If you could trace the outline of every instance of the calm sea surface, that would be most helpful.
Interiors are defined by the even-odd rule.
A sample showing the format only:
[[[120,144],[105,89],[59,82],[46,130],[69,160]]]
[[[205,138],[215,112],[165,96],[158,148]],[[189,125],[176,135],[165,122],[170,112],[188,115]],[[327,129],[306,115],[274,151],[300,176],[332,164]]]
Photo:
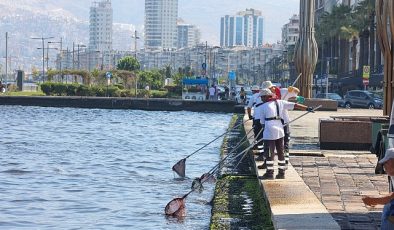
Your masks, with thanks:
[[[165,205],[176,196],[181,196],[190,191],[192,179],[208,171],[219,161],[219,155],[222,138],[186,160],[186,173],[189,178],[182,180],[178,179],[171,169],[176,162],[225,132],[231,118],[230,114],[197,113],[189,112],[160,112],[124,110],[114,110],[4,106],[0,106],[0,229],[207,229],[209,225],[211,206],[207,205],[213,194],[213,185],[206,184],[203,193],[193,193],[186,199],[187,217],[181,220],[163,216]]]

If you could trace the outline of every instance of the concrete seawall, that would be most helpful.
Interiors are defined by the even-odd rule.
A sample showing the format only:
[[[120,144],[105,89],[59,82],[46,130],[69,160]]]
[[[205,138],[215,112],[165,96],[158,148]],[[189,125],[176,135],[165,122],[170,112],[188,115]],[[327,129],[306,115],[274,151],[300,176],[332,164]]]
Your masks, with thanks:
[[[138,98],[117,98],[95,97],[71,97],[43,96],[39,97],[11,96],[2,96],[0,99],[0,105],[38,106],[47,107],[63,107],[86,108],[117,109],[134,109],[154,111],[181,111],[206,112],[238,113],[244,113],[244,110],[242,106],[236,106],[235,101],[197,101],[187,100],[152,98],[148,99]]]

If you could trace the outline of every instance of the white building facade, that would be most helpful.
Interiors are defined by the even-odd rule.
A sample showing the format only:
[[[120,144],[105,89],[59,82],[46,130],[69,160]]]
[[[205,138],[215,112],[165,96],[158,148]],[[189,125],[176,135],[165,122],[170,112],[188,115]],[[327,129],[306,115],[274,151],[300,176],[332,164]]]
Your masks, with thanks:
[[[90,8],[90,24],[89,28],[90,32],[89,41],[89,49],[91,50],[103,52],[108,52],[112,50],[112,40],[113,32],[112,28],[113,20],[113,11],[110,0],[104,0],[100,2],[93,2]]]
[[[233,47],[237,46],[254,47],[263,46],[264,22],[261,11],[256,10],[252,9],[246,9],[246,11],[239,12],[234,16],[227,15],[221,18],[220,37],[220,45],[223,47]]]
[[[299,36],[299,24],[300,22],[299,17],[298,15],[294,15],[289,19],[289,23],[285,24],[282,28],[282,44],[286,47],[294,46],[298,40]]]
[[[177,48],[179,49],[188,47],[189,48],[195,46],[200,43],[200,32],[198,28],[194,25],[182,23],[178,23],[177,28],[178,33],[177,40],[178,40],[177,44]]]
[[[177,29],[178,7],[178,0],[145,0],[145,49],[149,50],[162,49],[173,49],[177,48]]]

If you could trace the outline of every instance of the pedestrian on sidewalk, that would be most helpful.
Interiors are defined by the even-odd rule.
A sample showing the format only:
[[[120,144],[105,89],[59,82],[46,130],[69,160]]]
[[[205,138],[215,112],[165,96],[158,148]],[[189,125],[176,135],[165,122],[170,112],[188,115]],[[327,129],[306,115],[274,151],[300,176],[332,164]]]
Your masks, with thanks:
[[[251,90],[253,94],[247,106],[247,110],[248,118],[253,121],[253,129],[255,140],[261,140],[255,145],[255,149],[257,149],[259,154],[259,157],[263,158],[264,151],[262,137],[262,132],[260,132],[262,128],[260,120],[259,121],[256,117],[256,107],[260,107],[263,103],[260,96],[260,87],[256,85],[254,85]],[[252,108],[253,110],[253,115],[255,116],[252,116]],[[257,135],[260,133],[259,137]]]
[[[210,88],[209,89],[209,100],[215,100],[216,90],[214,85],[212,84]]]
[[[243,86],[242,88],[241,86],[240,93],[240,98],[243,105],[247,104],[245,103],[246,101],[246,93]]]
[[[255,114],[259,115],[254,119],[259,119],[261,123],[264,128],[263,135],[264,145],[269,148],[265,151],[269,151],[263,154],[267,157],[266,164],[266,173],[259,179],[273,179],[274,169],[274,164],[275,150],[277,151],[278,159],[278,165],[279,171],[277,175],[276,174],[276,179],[284,179],[286,167],[284,155],[284,126],[285,124],[283,118],[285,110],[291,110],[296,109],[312,111],[313,108],[303,105],[295,103],[282,100],[277,100],[275,94],[270,90],[266,88],[261,90],[260,94],[263,103],[262,106],[255,108]],[[262,167],[257,168],[262,168],[265,166],[263,164]]]
[[[389,148],[386,152],[384,158],[379,161],[379,164],[382,164],[385,170],[389,177],[389,189],[390,193],[384,196],[377,197],[365,196],[362,199],[364,203],[369,206],[384,205],[384,208],[382,213],[381,222],[381,230],[390,230],[394,229],[394,195],[393,191],[394,161],[394,148]]]

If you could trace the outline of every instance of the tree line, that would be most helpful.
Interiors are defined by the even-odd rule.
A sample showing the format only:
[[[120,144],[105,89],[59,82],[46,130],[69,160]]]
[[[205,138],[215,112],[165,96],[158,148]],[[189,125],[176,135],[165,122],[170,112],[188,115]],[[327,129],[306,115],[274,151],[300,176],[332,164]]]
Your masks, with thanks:
[[[316,70],[316,74],[323,74],[327,72],[326,60],[330,61],[330,65],[329,73],[338,75],[339,78],[349,76],[356,76],[364,65],[369,65],[373,73],[382,63],[379,45],[376,40],[375,5],[375,0],[365,0],[360,2],[353,8],[347,5],[335,5],[330,13],[325,11],[316,24],[316,38],[319,48],[319,61]],[[359,44],[359,54],[357,49]]]

